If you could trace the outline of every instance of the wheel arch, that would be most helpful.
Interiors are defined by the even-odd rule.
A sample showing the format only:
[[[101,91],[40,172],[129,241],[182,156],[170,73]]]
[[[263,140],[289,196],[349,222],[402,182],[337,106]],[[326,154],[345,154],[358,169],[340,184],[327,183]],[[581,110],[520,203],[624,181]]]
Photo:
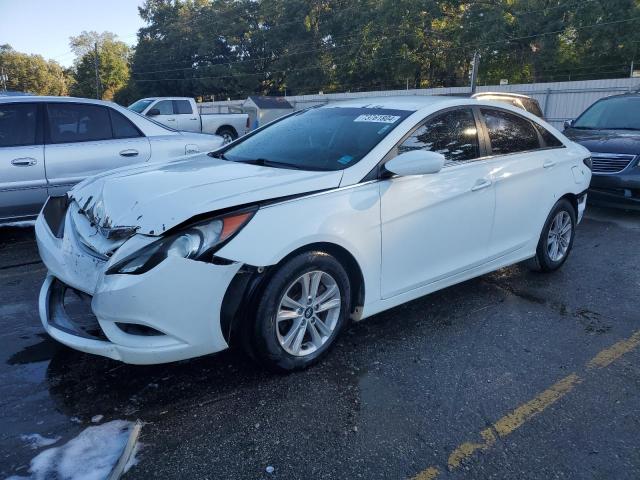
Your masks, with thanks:
[[[236,129],[231,125],[225,124],[226,125],[222,125],[216,130],[216,134],[219,135],[222,131],[227,130],[231,131],[236,137],[236,139],[239,135]]]
[[[578,196],[572,193],[567,193],[558,199],[558,201],[565,199],[569,201],[574,209],[574,213],[575,213],[577,218],[578,212]]]
[[[315,242],[300,247],[292,251],[275,264],[266,268],[247,266],[243,267],[232,281],[227,289],[222,303],[220,315],[221,328],[226,342],[230,345],[246,341],[250,335],[246,329],[257,306],[257,301],[260,297],[263,290],[275,272],[290,259],[302,253],[313,251],[320,251],[333,256],[344,266],[351,285],[351,295],[352,315],[357,313],[364,304],[365,294],[365,282],[363,272],[354,255],[342,246],[329,242]]]

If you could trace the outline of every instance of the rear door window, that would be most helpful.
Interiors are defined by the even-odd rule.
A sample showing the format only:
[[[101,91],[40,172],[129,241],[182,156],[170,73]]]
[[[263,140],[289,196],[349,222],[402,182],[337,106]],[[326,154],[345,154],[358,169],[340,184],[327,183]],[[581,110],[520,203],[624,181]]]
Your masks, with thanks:
[[[0,147],[28,146],[41,143],[37,138],[38,129],[37,126],[37,105],[33,103],[9,103],[0,106]]]
[[[178,114],[193,114],[193,110],[191,105],[189,101],[185,100],[175,100],[174,103],[173,108],[175,113]]]
[[[502,155],[534,150],[541,148],[538,134],[530,121],[513,113],[501,110],[482,108],[481,110],[489,135],[491,146],[492,155]]]
[[[398,153],[419,149],[431,151],[443,154],[446,161],[444,166],[448,166],[477,159],[480,155],[480,148],[476,123],[472,109],[466,108],[447,111],[430,118],[425,124],[421,126],[408,138],[398,146]]]
[[[48,131],[50,143],[70,143],[113,139],[108,108],[96,105],[67,103],[51,103],[47,105]]]

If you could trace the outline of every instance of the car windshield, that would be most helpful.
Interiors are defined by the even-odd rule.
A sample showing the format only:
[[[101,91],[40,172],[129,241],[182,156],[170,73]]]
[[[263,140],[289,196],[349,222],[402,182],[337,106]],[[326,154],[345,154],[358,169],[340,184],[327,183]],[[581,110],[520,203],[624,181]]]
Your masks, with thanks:
[[[153,99],[142,99],[137,101],[127,108],[137,113],[141,113],[155,100]]]
[[[357,163],[413,111],[375,108],[324,107],[300,112],[285,118],[259,131],[222,152],[223,158],[233,161],[261,164],[274,167],[329,171],[345,169]]]
[[[632,96],[623,96],[602,100],[595,103],[582,114],[574,123],[573,127],[580,129],[601,129],[624,130],[640,130],[640,96],[636,97]]]

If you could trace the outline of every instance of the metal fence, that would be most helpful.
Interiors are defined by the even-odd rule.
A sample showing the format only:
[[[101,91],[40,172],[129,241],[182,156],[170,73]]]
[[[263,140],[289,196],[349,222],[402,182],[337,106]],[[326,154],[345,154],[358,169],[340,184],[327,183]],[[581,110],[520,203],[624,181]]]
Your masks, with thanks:
[[[524,84],[479,86],[478,92],[492,91],[518,93],[528,95],[538,100],[541,106],[546,119],[556,127],[561,128],[564,121],[575,118],[598,99],[608,96],[633,91],[640,89],[640,78],[613,79]],[[435,95],[470,92],[468,87],[443,88],[352,92],[294,96],[288,96],[287,100],[298,110],[321,104],[325,104],[357,98],[405,95]],[[200,104],[201,112],[206,113],[222,112],[229,106],[239,106],[243,101],[234,101],[212,102]]]

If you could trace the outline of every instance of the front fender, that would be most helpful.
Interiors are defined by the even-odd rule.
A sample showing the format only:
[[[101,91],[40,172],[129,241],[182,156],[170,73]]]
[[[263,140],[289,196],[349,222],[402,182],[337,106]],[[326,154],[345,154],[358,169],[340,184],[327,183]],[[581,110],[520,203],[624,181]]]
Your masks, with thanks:
[[[217,252],[216,256],[254,266],[263,267],[275,265],[292,252],[309,245],[320,243],[330,243],[343,248],[351,254],[361,269],[365,285],[365,299],[379,300],[380,288],[381,241],[380,218],[380,196],[377,182],[362,184],[310,195],[261,208],[254,217],[232,241]]]

